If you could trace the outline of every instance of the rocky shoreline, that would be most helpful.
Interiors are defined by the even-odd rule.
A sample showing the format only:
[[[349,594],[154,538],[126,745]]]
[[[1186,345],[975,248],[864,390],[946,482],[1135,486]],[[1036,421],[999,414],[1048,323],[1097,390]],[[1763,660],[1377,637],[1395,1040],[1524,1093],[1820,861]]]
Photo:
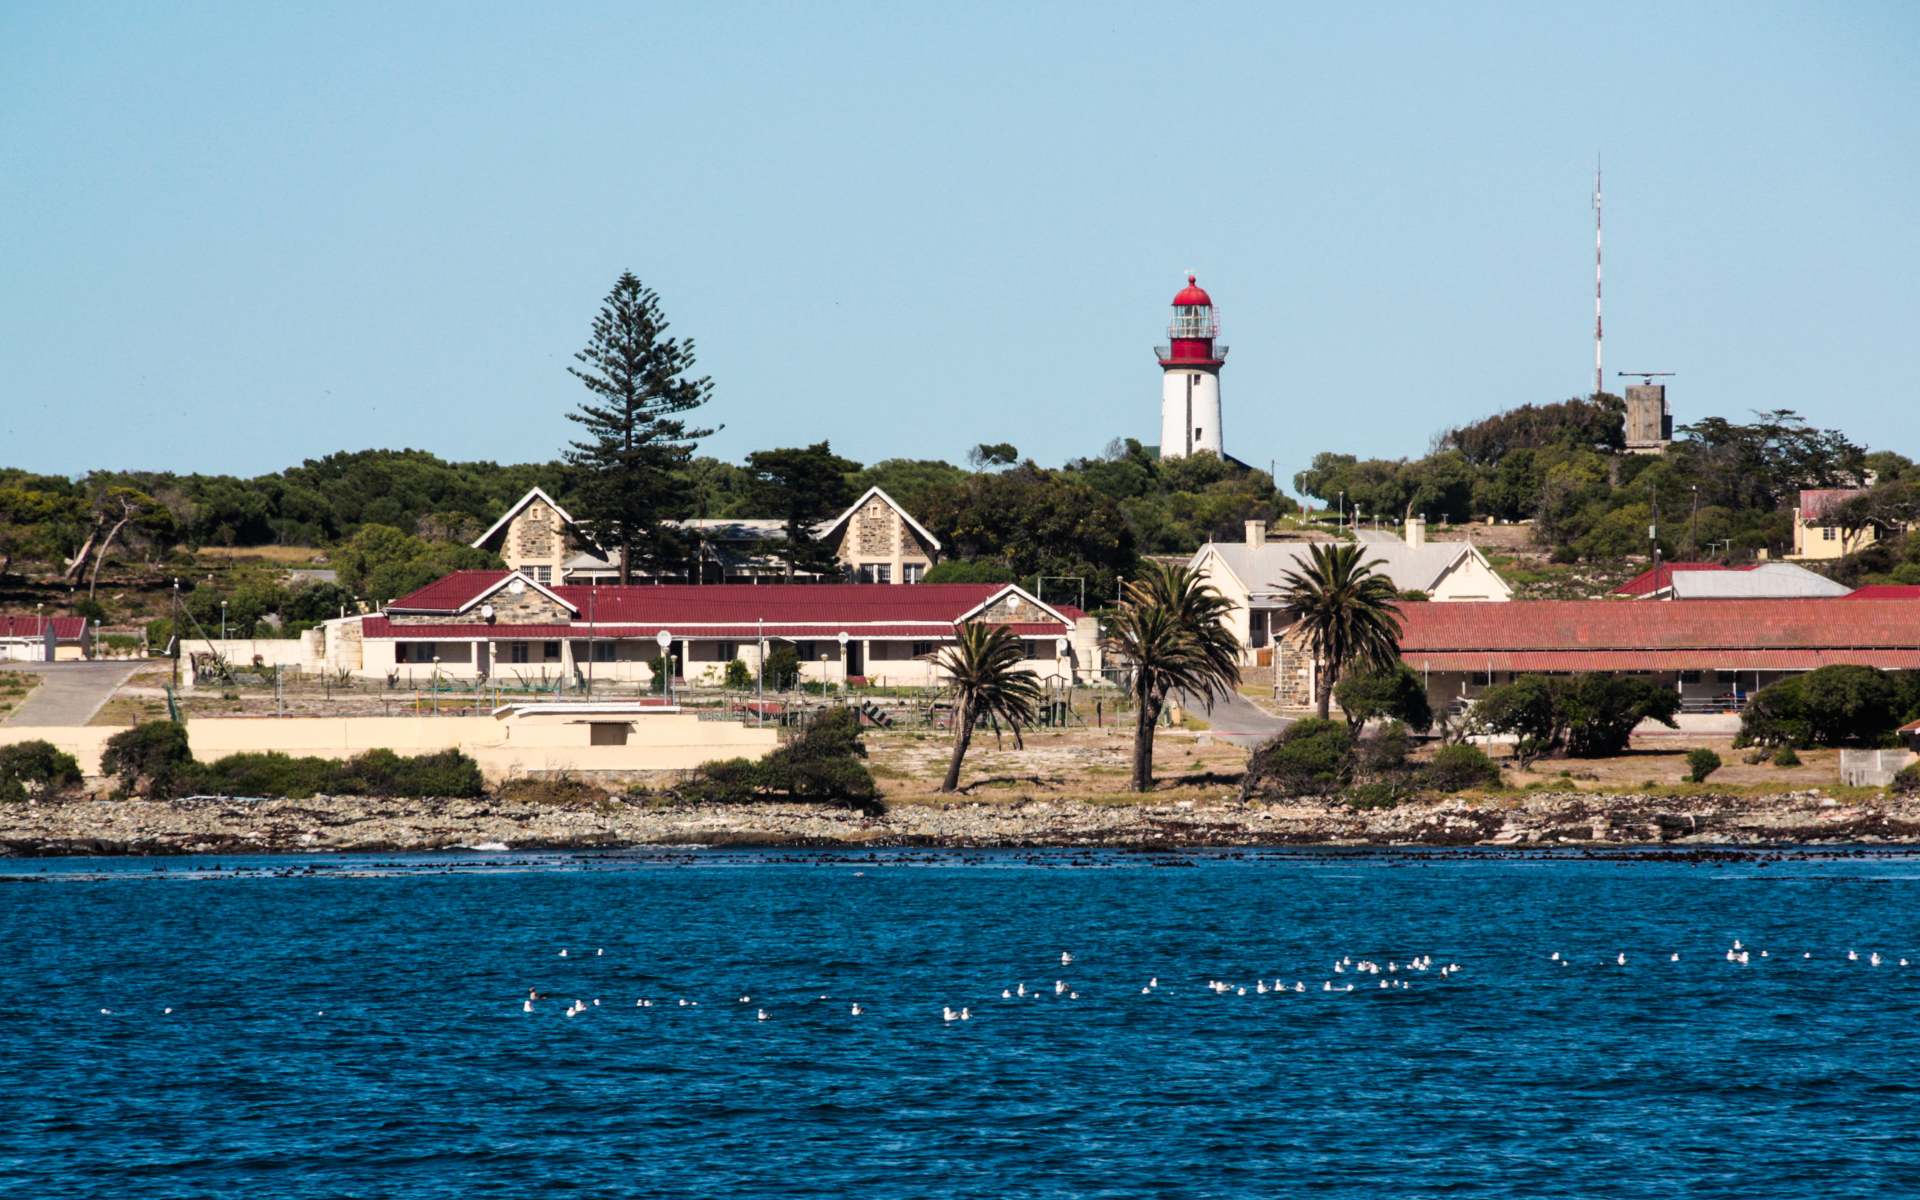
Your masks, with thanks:
[[[495,799],[400,801],[339,797],[287,800],[187,799],[168,802],[81,797],[0,807],[0,856],[34,856],[571,849],[706,845],[788,847],[1038,848],[1043,847],[1180,848],[1255,846],[1590,846],[1920,843],[1920,801],[1890,797],[1845,800],[1811,791],[1762,796],[1528,793],[1367,809],[1317,801],[1244,802],[1233,796],[1117,804],[1056,798],[897,804],[881,816],[810,805],[703,806],[614,799],[576,804],[533,803]]]

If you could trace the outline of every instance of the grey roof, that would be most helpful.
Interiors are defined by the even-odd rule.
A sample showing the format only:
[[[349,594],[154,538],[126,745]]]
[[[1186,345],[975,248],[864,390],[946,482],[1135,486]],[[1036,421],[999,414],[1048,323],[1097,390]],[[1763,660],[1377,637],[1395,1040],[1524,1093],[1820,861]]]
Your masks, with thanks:
[[[1475,551],[1465,542],[1431,543],[1418,548],[1410,547],[1402,540],[1370,541],[1363,543],[1362,562],[1382,564],[1375,569],[1388,577],[1398,591],[1432,591],[1444,573],[1464,555]],[[1255,595],[1281,590],[1284,572],[1297,569],[1308,559],[1310,542],[1269,542],[1259,546],[1224,542],[1210,544],[1195,555],[1191,563],[1196,566],[1202,554],[1211,549]]]
[[[1748,570],[1720,571],[1675,571],[1670,580],[1676,599],[1732,598],[1813,598],[1847,595],[1851,589],[1817,573],[1791,563],[1765,563]]]

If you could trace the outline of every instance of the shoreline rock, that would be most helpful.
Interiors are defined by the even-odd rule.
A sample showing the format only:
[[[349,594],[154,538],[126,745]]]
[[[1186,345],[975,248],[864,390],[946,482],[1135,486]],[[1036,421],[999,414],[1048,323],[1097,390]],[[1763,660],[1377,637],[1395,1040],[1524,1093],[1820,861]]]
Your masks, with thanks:
[[[1325,801],[1155,800],[1117,805],[1060,798],[898,803],[881,816],[805,804],[672,805],[616,798],[574,805],[483,799],[403,801],[332,796],[301,800],[194,798],[172,801],[112,800],[85,797],[0,806],[0,857],[442,851],[459,849],[566,850],[692,845],[804,849],[859,847],[1010,849],[1069,847],[1158,850],[1270,846],[1387,847],[1491,847],[1772,846],[1851,843],[1920,844],[1920,800],[1887,797],[1841,800],[1811,791],[1764,796],[1532,793],[1365,808]]]

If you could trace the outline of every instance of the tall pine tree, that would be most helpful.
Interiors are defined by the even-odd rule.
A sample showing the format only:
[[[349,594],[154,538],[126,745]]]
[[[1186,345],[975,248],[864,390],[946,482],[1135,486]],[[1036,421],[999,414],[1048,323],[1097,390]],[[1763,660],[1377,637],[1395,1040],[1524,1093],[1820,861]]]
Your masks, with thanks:
[[[749,494],[754,504],[769,516],[777,516],[784,522],[786,537],[772,552],[785,563],[787,578],[792,579],[796,571],[827,575],[839,574],[841,567],[836,547],[820,541],[814,533],[818,523],[839,514],[855,497],[847,476],[860,470],[860,464],[833,454],[827,441],[804,447],[759,451],[748,454]]]
[[[707,402],[713,387],[709,378],[688,378],[695,361],[693,340],[665,337],[668,326],[657,295],[627,271],[619,277],[594,320],[590,342],[575,357],[582,366],[567,368],[594,396],[567,416],[585,427],[587,439],[571,443],[564,457],[575,476],[575,513],[586,534],[605,551],[618,555],[620,583],[629,584],[634,566],[677,567],[684,559],[683,543],[666,521],[681,515],[689,495],[676,476],[689,460],[695,442],[715,431],[689,428],[679,416]]]

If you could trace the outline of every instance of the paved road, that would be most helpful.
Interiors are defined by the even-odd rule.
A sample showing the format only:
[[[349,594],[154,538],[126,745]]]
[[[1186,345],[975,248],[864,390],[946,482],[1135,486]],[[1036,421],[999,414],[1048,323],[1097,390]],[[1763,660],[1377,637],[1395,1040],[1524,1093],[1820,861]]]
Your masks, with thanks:
[[[1200,704],[1187,704],[1188,711],[1207,720],[1210,724],[1212,735],[1220,740],[1237,746],[1252,747],[1267,741],[1289,725],[1289,720],[1272,716],[1238,693],[1230,693],[1225,699],[1216,701],[1210,714]]]
[[[40,675],[43,681],[21,705],[0,722],[20,726],[84,726],[134,671],[145,664],[137,659],[100,662],[18,663],[0,664],[0,669],[24,671]]]

